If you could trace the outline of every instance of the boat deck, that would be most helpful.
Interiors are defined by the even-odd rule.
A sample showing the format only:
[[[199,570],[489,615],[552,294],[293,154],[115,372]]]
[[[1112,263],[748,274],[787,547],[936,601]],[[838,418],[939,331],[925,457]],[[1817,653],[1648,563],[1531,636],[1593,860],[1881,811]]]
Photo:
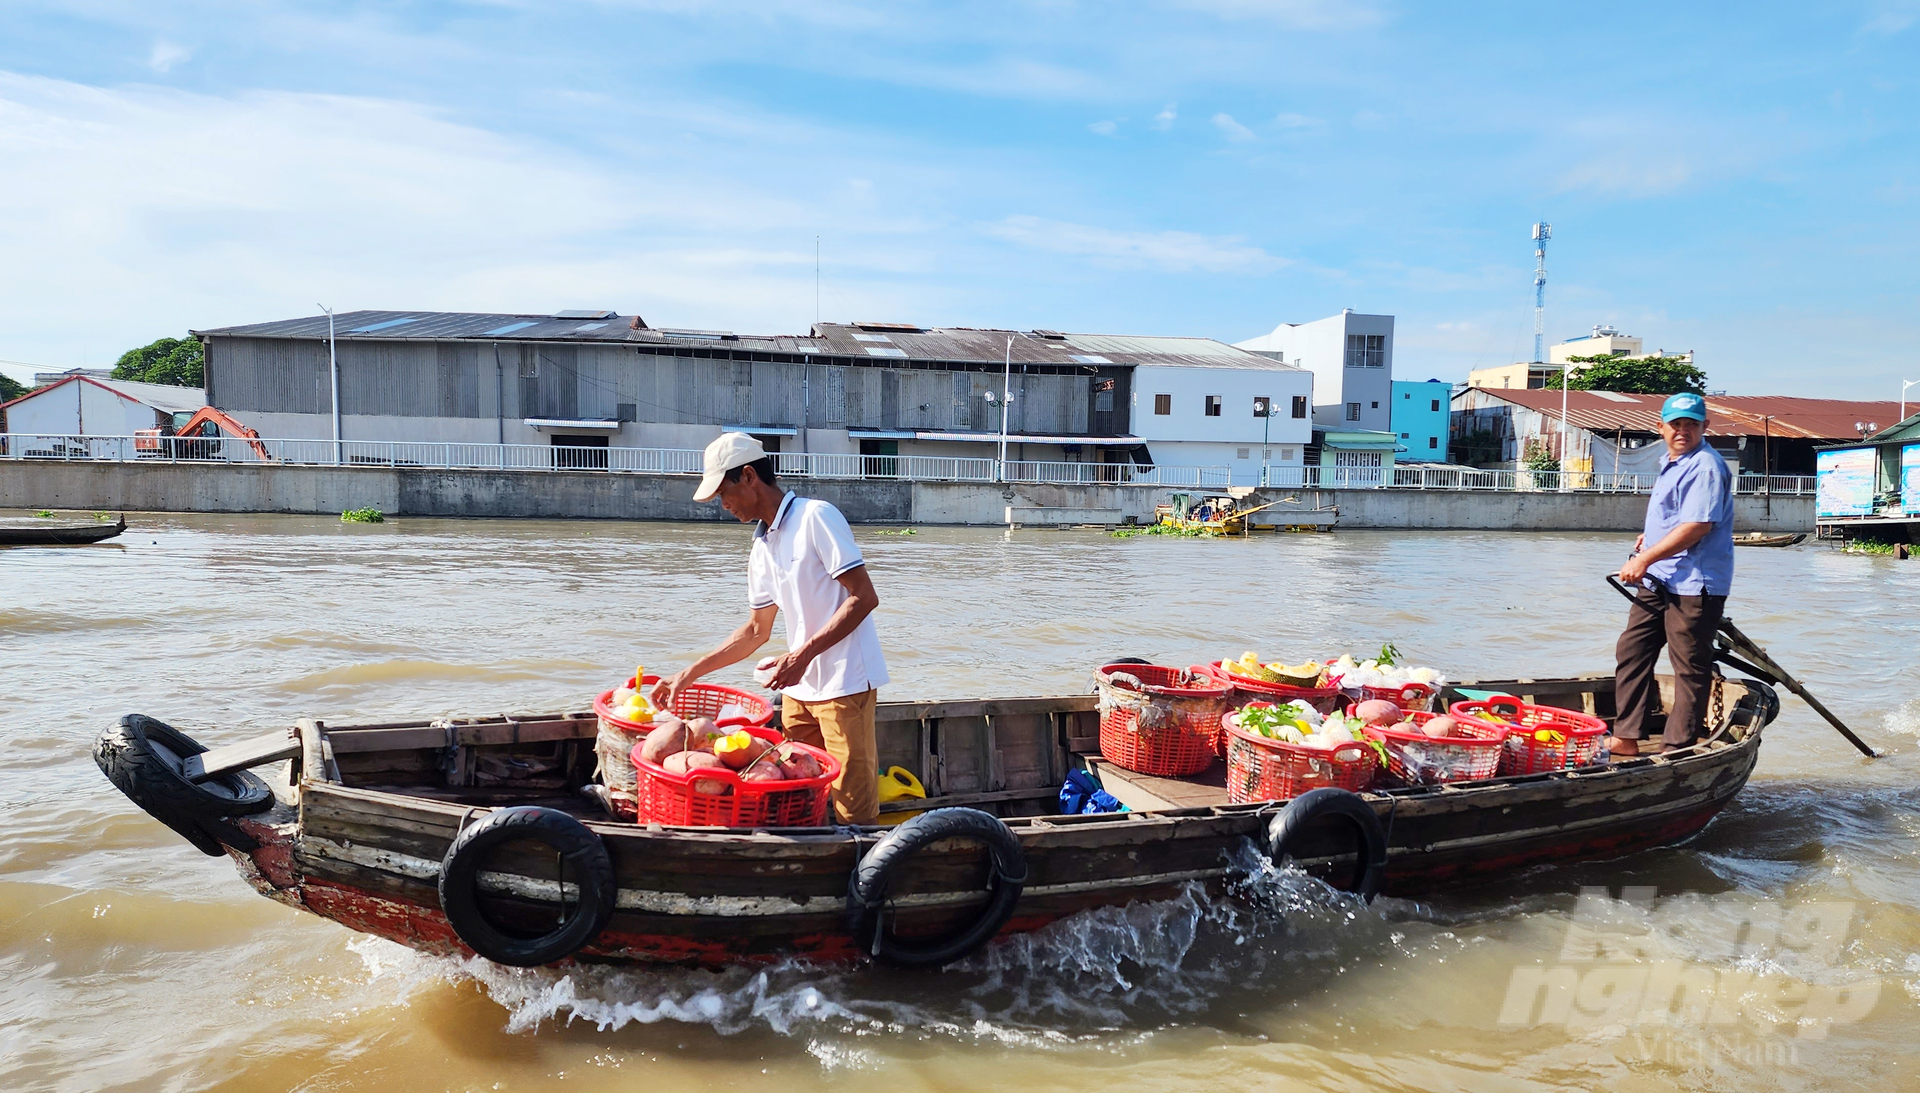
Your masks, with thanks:
[[[1226,764],[1217,758],[1208,769],[1200,774],[1179,778],[1148,775],[1130,771],[1097,755],[1084,756],[1087,767],[1098,779],[1105,790],[1130,809],[1137,812],[1216,806],[1229,804],[1226,786]]]

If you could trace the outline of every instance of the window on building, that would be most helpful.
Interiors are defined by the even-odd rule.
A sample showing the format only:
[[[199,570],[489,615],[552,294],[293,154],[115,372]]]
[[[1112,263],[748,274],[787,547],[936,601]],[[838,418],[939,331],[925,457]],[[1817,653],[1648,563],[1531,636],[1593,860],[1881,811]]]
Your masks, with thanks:
[[[1404,433],[1404,432],[1400,434],[1400,439],[1407,440],[1405,439],[1410,439],[1410,433]]]
[[[1273,454],[1273,450],[1269,448],[1267,449],[1263,449],[1262,454],[1263,461],[1271,461]]]
[[[1431,410],[1437,413],[1440,409],[1440,400],[1434,398],[1431,402]]]
[[[1308,400],[1306,396],[1293,396],[1291,415],[1293,419],[1305,419],[1308,415]]]
[[[1280,458],[1284,461],[1292,461],[1295,457],[1295,453],[1293,448],[1289,447],[1280,448],[1281,454]]]
[[[1348,402],[1346,405],[1346,421],[1360,421],[1361,404],[1358,402]]]
[[[1345,367],[1385,367],[1385,336],[1377,334],[1348,334],[1346,340]]]
[[[1271,398],[1263,396],[1256,396],[1253,400],[1253,416],[1257,418],[1264,418],[1270,416]]]
[[[1214,417],[1221,417],[1222,410],[1223,396],[1215,395],[1207,395],[1205,399],[1205,416]]]
[[[1154,414],[1162,416],[1171,415],[1171,395],[1166,393],[1159,393],[1154,395]]]
[[[1438,438],[1430,436],[1429,438],[1429,449],[1437,449],[1437,444]]]
[[[1379,404],[1377,400],[1371,402],[1371,409],[1379,409]]]
[[[1096,391],[1094,408],[1095,412],[1111,412],[1113,408],[1113,393],[1111,389]]]
[[[1236,451],[1236,459],[1244,460],[1250,458],[1250,448],[1238,448]]]

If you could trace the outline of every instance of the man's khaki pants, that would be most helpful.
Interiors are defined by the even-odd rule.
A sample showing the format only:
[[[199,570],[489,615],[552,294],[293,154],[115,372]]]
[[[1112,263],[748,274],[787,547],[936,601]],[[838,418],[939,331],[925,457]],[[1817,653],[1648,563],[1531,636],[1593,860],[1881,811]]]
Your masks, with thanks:
[[[788,739],[822,748],[842,764],[842,774],[831,786],[831,797],[838,822],[856,824],[875,824],[878,818],[878,778],[876,732],[876,691],[871,688],[862,693],[816,702],[802,702],[789,695],[784,696],[782,711],[783,730]]]

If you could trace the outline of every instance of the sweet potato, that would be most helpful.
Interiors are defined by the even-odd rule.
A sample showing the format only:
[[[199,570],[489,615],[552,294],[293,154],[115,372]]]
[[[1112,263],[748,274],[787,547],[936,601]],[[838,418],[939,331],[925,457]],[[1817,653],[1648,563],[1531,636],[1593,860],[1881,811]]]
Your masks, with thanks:
[[[726,770],[725,764],[716,756],[708,752],[691,751],[680,753],[686,756],[685,764],[687,773],[694,774],[704,770]],[[716,795],[724,795],[730,792],[731,786],[723,780],[708,778],[696,778],[691,784],[692,791],[699,794]]]
[[[773,761],[764,761],[741,772],[740,776],[743,782],[758,783],[777,782],[787,780],[787,776],[781,769],[781,765]]]
[[[665,760],[675,754],[688,750],[688,734],[684,725],[677,721],[670,724],[657,728],[647,735],[641,746],[640,758],[648,762],[663,766]]]
[[[721,731],[714,720],[710,717],[702,716],[697,716],[687,720],[686,724],[691,731],[697,735],[711,736],[719,735]]]
[[[818,778],[824,773],[820,763],[811,755],[796,748],[785,751],[783,761],[795,778]]]
[[[746,742],[738,746],[728,746],[727,750],[721,751],[734,737],[723,737],[716,741],[715,752],[730,769],[739,770],[746,767],[770,749],[772,745],[756,737],[744,734],[737,735],[746,735]]]
[[[1361,702],[1352,711],[1365,725],[1388,725],[1398,722],[1402,719],[1402,710],[1395,704],[1385,700],[1374,699]]]

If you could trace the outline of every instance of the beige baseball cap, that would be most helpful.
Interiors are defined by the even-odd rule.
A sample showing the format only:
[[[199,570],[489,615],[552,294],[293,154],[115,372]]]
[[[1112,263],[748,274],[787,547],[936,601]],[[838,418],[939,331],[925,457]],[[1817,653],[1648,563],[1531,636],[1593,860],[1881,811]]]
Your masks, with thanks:
[[[755,462],[765,457],[766,453],[761,442],[749,435],[738,432],[726,432],[708,445],[704,452],[703,477],[694,495],[694,501],[704,502],[712,500],[716,495],[726,472]]]

